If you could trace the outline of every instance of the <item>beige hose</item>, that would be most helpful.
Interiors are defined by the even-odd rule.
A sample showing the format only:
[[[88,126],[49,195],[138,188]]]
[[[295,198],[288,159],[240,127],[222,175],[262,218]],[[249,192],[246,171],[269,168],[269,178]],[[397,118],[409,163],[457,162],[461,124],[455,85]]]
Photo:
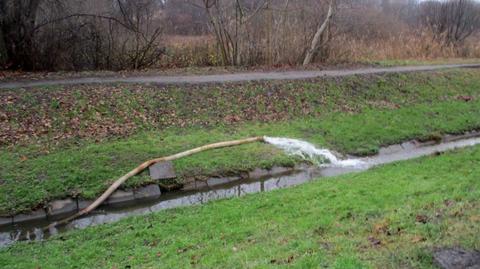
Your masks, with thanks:
[[[61,224],[66,224],[71,221],[83,215],[85,215],[97,208],[100,205],[116,190],[127,180],[132,177],[138,174],[150,166],[156,163],[175,160],[184,157],[188,156],[208,150],[228,147],[257,142],[264,142],[264,137],[253,137],[250,138],[239,140],[216,143],[203,146],[186,151],[173,155],[150,160],[143,163],[118,179],[98,198],[90,205],[84,209],[73,215],[58,222],[55,222],[46,227],[45,229],[49,229]]]

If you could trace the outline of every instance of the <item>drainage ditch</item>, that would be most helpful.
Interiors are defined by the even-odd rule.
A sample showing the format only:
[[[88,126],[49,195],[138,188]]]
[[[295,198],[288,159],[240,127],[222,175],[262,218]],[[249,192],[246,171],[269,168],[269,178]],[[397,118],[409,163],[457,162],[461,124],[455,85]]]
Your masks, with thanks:
[[[318,165],[301,165],[291,168],[278,167],[270,170],[257,169],[243,176],[224,178],[212,178],[200,184],[196,183],[185,186],[181,189],[160,194],[157,184],[148,186],[133,192],[134,199],[127,199],[122,204],[122,193],[120,192],[110,199],[117,199],[115,203],[106,204],[98,208],[91,214],[75,220],[68,224],[44,232],[40,227],[44,227],[56,220],[89,204],[89,201],[82,201],[64,200],[68,205],[66,211],[57,213],[54,218],[48,217],[47,213],[41,211],[37,217],[33,217],[36,213],[15,216],[0,223],[0,247],[6,247],[20,240],[42,240],[56,234],[75,229],[83,229],[87,227],[116,222],[127,217],[147,214],[173,208],[203,204],[215,200],[239,197],[249,194],[264,192],[296,186],[307,182],[350,173],[364,171],[376,166],[445,152],[456,149],[474,146],[480,143],[480,132],[473,132],[456,136],[450,135],[446,136],[440,141],[433,141],[425,142],[411,141],[382,148],[377,155],[363,158],[352,158],[344,160],[340,160],[331,152],[316,148],[312,145],[303,141],[280,138],[266,138],[267,142],[279,147],[291,154],[297,154],[309,159],[320,156],[329,163]]]

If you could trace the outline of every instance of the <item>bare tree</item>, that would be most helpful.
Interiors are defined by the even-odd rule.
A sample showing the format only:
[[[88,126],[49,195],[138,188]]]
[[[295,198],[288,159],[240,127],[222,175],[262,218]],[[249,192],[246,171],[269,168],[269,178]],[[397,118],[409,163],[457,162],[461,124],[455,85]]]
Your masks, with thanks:
[[[6,1],[1,1],[0,4],[0,69],[2,69],[2,66],[6,64],[7,60],[7,50],[5,42],[4,31],[3,27],[6,22],[6,6],[5,8]]]
[[[0,5],[0,39],[0,58],[4,57],[10,68],[29,70],[37,68],[44,69],[54,69],[59,66],[69,69],[99,68],[116,69],[132,68],[136,69],[150,66],[159,60],[164,51],[160,45],[160,40],[162,29],[157,21],[159,9],[157,0],[138,0],[134,1],[118,0],[83,1],[69,0],[60,1],[56,0],[1,0]],[[4,48],[2,53],[2,43]]]
[[[127,67],[136,69],[150,66],[156,62],[164,51],[157,47],[158,40],[162,32],[161,27],[153,26],[154,11],[158,10],[153,7],[156,1],[149,0],[137,1],[117,0],[120,17],[119,19],[125,27],[130,33],[132,42],[132,46],[122,51],[126,56],[128,60]]]
[[[479,29],[480,25],[480,5],[474,1],[468,0],[449,0],[444,2],[434,1],[430,1],[426,2],[421,5],[422,11],[423,23],[431,29],[437,40],[443,40],[446,45],[461,43]]]
[[[321,44],[320,45],[321,38],[327,28],[328,24],[329,24],[334,13],[334,6],[335,2],[334,0],[330,0],[328,10],[327,16],[323,22],[318,28],[312,40],[310,47],[305,56],[303,63],[304,66],[310,64],[312,61],[314,56],[318,49]]]
[[[272,65],[277,66],[302,64],[307,65],[315,61],[330,61],[335,62],[356,59],[399,57],[435,57],[441,54],[449,56],[460,54],[476,57],[478,49],[475,42],[475,31],[480,28],[480,4],[472,0],[419,1],[413,0],[173,0],[0,0],[0,68],[49,70],[114,69],[137,69],[153,66],[228,65]],[[405,42],[397,40],[409,40],[408,44],[399,44]]]
[[[0,3],[0,10],[1,14],[0,23],[1,33],[0,37],[3,37],[3,42],[0,42],[4,44],[6,57],[7,61],[12,67],[17,68],[23,67],[27,69],[33,69],[33,63],[31,57],[33,46],[33,37],[35,30],[35,24],[38,10],[42,0],[2,0]]]
[[[203,7],[207,14],[210,26],[216,38],[224,65],[237,65],[241,64],[241,60],[240,43],[248,40],[248,33],[246,29],[247,23],[251,21],[257,14],[269,4],[270,0],[262,0],[256,1],[247,8],[241,0],[237,0],[227,3],[221,0],[203,0]]]

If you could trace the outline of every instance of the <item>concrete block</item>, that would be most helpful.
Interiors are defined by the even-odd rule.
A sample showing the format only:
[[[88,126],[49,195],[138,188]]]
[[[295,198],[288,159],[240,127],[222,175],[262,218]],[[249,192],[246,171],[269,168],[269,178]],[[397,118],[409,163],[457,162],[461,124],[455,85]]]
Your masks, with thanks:
[[[236,176],[238,177],[223,177],[211,178],[207,180],[207,184],[209,187],[220,186],[218,185],[223,185],[237,181],[241,180],[243,178]]]
[[[294,168],[284,167],[276,167],[276,166],[271,169],[270,168],[269,174],[270,176],[274,175],[278,175],[286,173],[291,172],[295,169]]]
[[[396,153],[402,151],[403,149],[401,145],[390,145],[392,146],[385,147],[380,149],[379,151],[379,155],[384,155]]]
[[[152,200],[157,199],[161,194],[160,186],[153,184],[147,186],[139,188],[134,191],[134,195],[135,199],[140,200]]]
[[[448,135],[443,136],[442,141],[442,142],[446,143],[447,142],[452,142],[456,140],[457,140],[457,136],[446,134]]]
[[[270,173],[269,170],[257,168],[255,170],[251,171],[248,173],[248,177],[251,179],[259,179],[263,178],[268,177]]]
[[[206,181],[195,180],[184,184],[181,190],[186,191],[198,190],[200,189],[207,188],[208,186]]]
[[[78,209],[79,211],[84,209],[86,208],[94,202],[95,201],[83,200],[78,200],[77,203],[78,205]]]
[[[135,199],[133,191],[129,191],[117,190],[108,198],[106,202],[107,202],[108,206],[122,206],[126,205],[133,204],[135,203]]]
[[[252,183],[239,185],[239,196],[241,196],[252,193],[257,193],[261,192],[262,188],[262,182],[256,182]]]
[[[13,223],[16,224],[28,222],[38,221],[41,220],[45,220],[47,217],[46,211],[43,209],[39,209],[32,212],[30,212],[23,214],[15,215],[13,218]]]
[[[176,175],[173,166],[172,162],[161,162],[153,165],[149,167],[150,176],[153,180],[172,179],[176,178]]]
[[[50,203],[49,204],[47,210],[47,214],[49,218],[54,219],[59,219],[70,216],[71,215],[77,212],[78,208],[77,207],[77,202],[74,200],[69,198],[69,199],[60,200],[56,200]]]

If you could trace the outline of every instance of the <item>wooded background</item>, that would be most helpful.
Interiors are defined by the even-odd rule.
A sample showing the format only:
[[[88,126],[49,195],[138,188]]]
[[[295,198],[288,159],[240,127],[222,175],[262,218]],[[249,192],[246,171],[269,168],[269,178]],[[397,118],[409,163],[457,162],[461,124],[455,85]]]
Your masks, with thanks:
[[[402,0],[174,0],[1,0],[0,5],[0,65],[1,69],[26,70],[89,70],[106,69],[110,70],[232,65],[239,66],[254,66],[258,65],[275,66],[321,63],[329,64],[402,59],[429,59],[455,57],[480,57],[480,3],[472,0],[426,1]]]

